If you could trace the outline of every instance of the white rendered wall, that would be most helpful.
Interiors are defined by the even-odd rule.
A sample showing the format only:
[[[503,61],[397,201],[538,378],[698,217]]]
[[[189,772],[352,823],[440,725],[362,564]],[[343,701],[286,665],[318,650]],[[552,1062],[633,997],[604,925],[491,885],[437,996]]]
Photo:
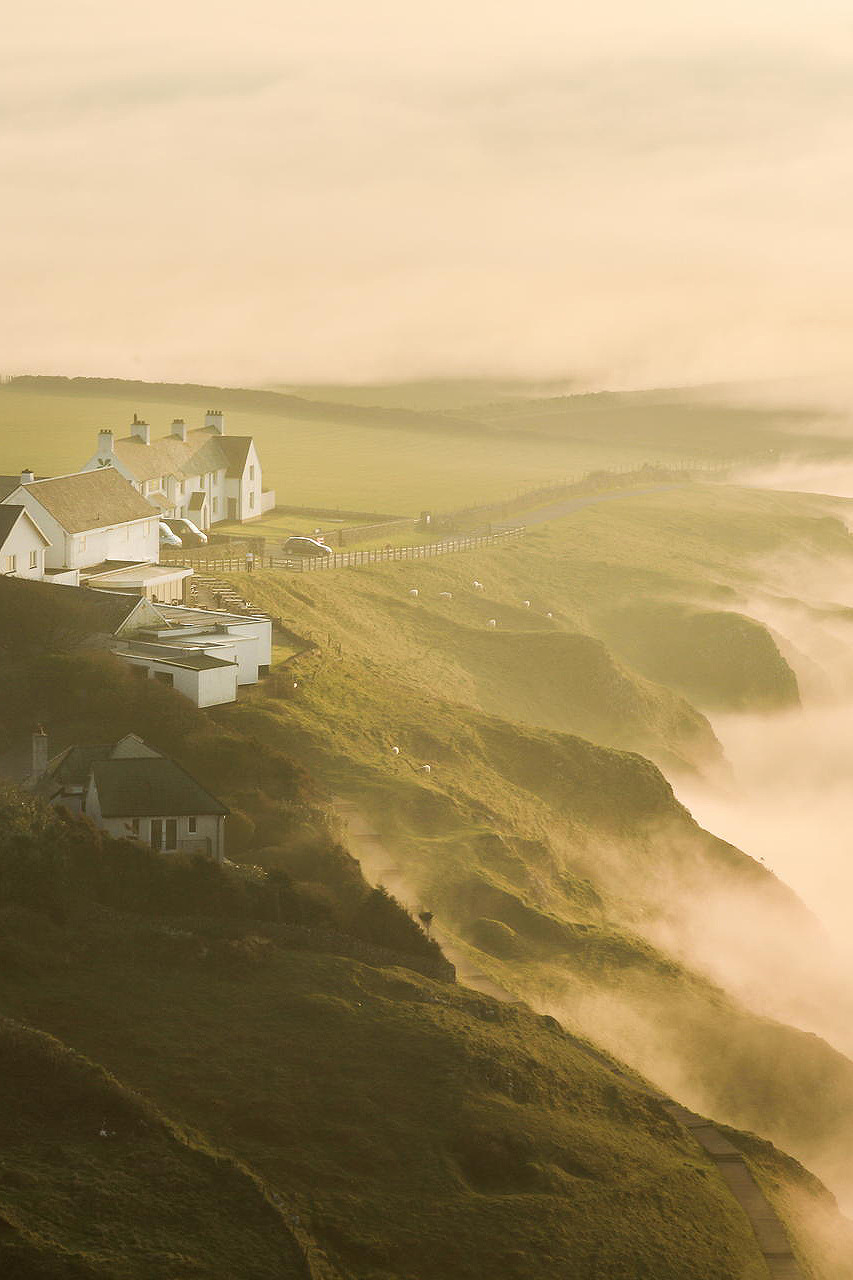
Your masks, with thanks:
[[[38,579],[43,577],[45,562],[45,547],[44,542],[26,517],[22,516],[18,521],[0,551],[0,573],[14,572],[16,577]],[[35,568],[30,568],[30,555],[35,551],[37,563]],[[10,556],[15,558],[15,567],[12,571],[8,566]]]

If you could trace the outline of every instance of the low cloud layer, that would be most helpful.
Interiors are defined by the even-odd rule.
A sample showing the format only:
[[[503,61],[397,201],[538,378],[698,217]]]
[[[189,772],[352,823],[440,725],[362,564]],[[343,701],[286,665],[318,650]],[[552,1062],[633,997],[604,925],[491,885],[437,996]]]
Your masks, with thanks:
[[[423,12],[377,0],[358,6],[323,0],[309,7],[253,0],[242,6],[153,3],[134,13],[96,0],[69,9],[43,0],[13,17],[0,58],[0,155],[5,179],[1,348],[5,372],[48,371],[227,381],[362,379],[443,373],[579,374],[619,382],[683,381],[835,369],[853,337],[845,284],[851,263],[846,206],[853,187],[851,25],[841,5],[822,0],[809,9],[754,1],[704,8],[608,3],[591,13],[552,1],[436,3]]]

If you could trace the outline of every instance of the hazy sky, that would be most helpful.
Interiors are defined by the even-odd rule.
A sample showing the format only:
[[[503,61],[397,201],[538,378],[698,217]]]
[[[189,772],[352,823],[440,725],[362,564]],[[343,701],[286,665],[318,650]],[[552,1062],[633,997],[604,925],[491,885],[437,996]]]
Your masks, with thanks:
[[[0,256],[0,371],[81,373],[226,382],[390,378],[437,373],[577,374],[623,384],[834,370],[845,366],[853,341],[853,9],[834,0],[701,1],[443,0],[242,0],[150,0],[136,7],[98,0],[33,0],[5,17],[0,60]]]

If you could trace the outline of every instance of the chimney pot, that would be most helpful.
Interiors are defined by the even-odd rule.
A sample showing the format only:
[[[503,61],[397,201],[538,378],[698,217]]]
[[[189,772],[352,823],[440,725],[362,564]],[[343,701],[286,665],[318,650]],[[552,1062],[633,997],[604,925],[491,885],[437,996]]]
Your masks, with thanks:
[[[21,484],[24,485],[33,483],[35,479],[33,471],[29,468],[24,468],[21,473]]]

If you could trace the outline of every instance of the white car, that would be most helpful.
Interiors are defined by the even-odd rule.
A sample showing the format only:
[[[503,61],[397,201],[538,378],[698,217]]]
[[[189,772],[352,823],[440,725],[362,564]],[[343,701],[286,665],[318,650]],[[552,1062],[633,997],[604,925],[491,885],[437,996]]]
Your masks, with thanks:
[[[159,537],[160,545],[173,548],[180,548],[184,545],[182,541],[162,519],[159,523]]]
[[[166,518],[165,522],[175,536],[180,537],[183,546],[199,546],[208,544],[208,536],[192,521],[185,517]]]

